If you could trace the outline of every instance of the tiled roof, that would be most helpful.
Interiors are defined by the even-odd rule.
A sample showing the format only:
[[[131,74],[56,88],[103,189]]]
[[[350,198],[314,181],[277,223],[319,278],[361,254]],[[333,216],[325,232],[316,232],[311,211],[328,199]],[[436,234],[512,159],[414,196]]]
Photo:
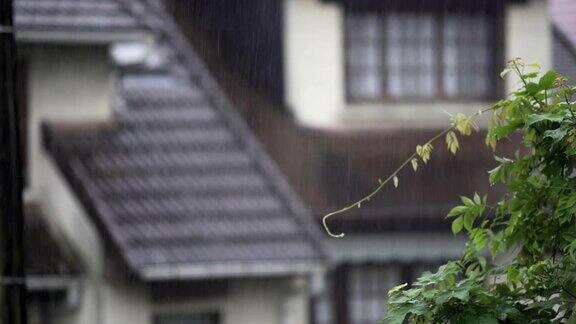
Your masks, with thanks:
[[[15,23],[19,30],[30,31],[40,31],[91,32],[131,32],[143,29],[145,27],[134,16],[130,14],[123,4],[116,0],[14,0]]]
[[[117,114],[114,125],[89,129],[52,124],[45,128],[46,145],[83,203],[105,235],[109,237],[132,270],[142,278],[151,280],[222,275],[241,275],[247,273],[287,273],[297,271],[308,271],[321,265],[323,253],[320,243],[320,233],[312,219],[244,123],[227,101],[207,70],[161,7],[150,6],[137,20],[149,23],[163,22],[156,30],[163,59],[152,68],[145,63],[122,69],[118,83]]]

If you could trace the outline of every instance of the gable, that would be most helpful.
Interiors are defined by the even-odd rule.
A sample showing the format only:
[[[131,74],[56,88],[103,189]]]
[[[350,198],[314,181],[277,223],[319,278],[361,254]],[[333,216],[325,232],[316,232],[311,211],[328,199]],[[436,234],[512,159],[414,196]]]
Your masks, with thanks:
[[[287,183],[215,83],[208,71],[161,8],[145,7],[146,11],[136,11],[134,16],[158,33],[160,41],[150,55],[163,58],[151,64],[146,62],[121,68],[116,91],[116,118],[112,125],[87,127],[70,126],[54,123],[47,125],[44,132],[46,147],[102,234],[117,250],[130,270],[143,280],[184,279],[246,275],[285,275],[318,271],[322,265],[324,253],[320,243],[321,233],[299,200],[290,190]]]

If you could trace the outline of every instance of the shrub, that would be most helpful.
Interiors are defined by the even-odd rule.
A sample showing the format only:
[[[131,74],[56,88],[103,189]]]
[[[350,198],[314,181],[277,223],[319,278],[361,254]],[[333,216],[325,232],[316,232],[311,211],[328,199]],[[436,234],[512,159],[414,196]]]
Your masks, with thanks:
[[[517,151],[514,156],[496,157],[498,165],[488,173],[490,184],[503,184],[508,192],[499,200],[492,203],[478,194],[468,197],[461,197],[462,204],[453,208],[446,216],[452,220],[452,231],[456,234],[463,232],[469,236],[462,259],[442,265],[436,273],[425,273],[410,287],[406,284],[390,289],[388,311],[385,320],[392,324],[407,322],[412,323],[536,323],[566,322],[576,323],[575,305],[576,301],[576,105],[572,100],[576,87],[568,87],[566,80],[553,71],[541,74],[537,65],[526,65],[517,59],[510,62],[502,76],[513,75],[519,79],[519,89],[490,108],[471,116],[459,114],[452,117],[452,126],[443,132],[448,148],[455,154],[459,147],[457,134],[467,136],[475,129],[474,117],[482,113],[493,113],[486,137],[486,144],[494,149],[498,142],[515,133],[522,133],[522,143],[526,150]],[[419,162],[425,162],[430,158],[433,140],[419,146],[410,160],[415,170]],[[397,184],[397,175],[391,176]]]

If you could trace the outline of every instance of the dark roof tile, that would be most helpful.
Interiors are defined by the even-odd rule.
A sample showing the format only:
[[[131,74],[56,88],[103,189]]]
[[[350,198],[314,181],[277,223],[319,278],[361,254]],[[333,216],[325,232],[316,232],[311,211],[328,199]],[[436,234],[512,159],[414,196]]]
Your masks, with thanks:
[[[92,32],[127,32],[142,31],[144,28],[143,24],[130,14],[123,4],[115,0],[16,0],[14,5],[15,17],[15,24],[20,30],[29,31],[41,31]]]

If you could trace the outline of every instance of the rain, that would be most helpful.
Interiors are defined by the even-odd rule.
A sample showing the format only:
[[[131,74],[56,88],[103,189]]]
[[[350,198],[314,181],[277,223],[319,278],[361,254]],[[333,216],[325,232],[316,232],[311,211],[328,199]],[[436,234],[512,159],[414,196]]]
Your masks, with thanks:
[[[489,201],[507,195],[503,185],[491,185],[487,171],[498,165],[493,156],[513,156],[520,146],[520,136],[500,141],[495,152],[485,144],[491,117],[487,110],[514,90],[518,83],[500,75],[512,58],[539,64],[541,71],[553,69],[569,78],[576,78],[576,2],[572,0],[111,0],[0,0],[0,260],[3,271],[0,281],[0,324],[386,324],[390,289],[401,284],[412,285],[424,272],[434,272],[448,261],[461,259],[468,236],[456,233],[447,215],[463,196],[486,195]]]

